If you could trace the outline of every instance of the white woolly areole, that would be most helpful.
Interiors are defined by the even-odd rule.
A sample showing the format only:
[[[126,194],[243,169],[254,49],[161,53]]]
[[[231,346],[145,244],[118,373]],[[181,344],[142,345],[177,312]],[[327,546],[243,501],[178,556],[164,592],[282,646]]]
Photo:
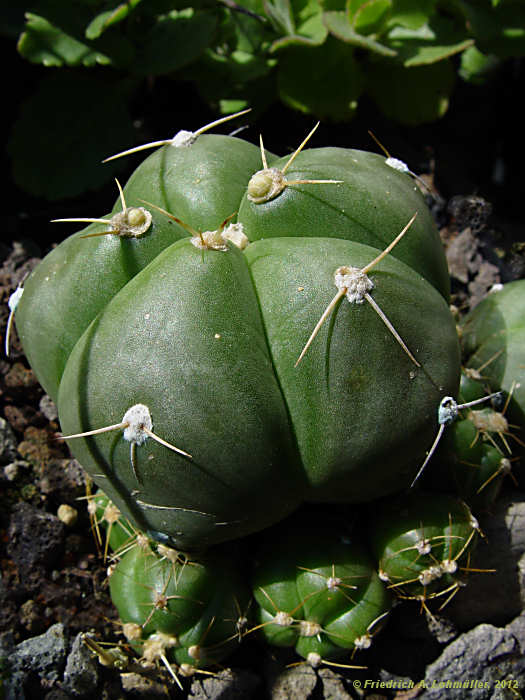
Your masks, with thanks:
[[[11,312],[15,311],[20,300],[23,294],[24,290],[20,285],[10,296],[8,302],[8,306]]]
[[[123,624],[122,629],[124,635],[129,642],[134,642],[140,640],[142,636],[142,627],[136,623],[131,622]]]
[[[111,227],[120,237],[138,237],[144,234],[150,228],[152,221],[152,215],[148,210],[143,207],[131,207],[114,215],[111,219]]]
[[[435,580],[439,579],[443,574],[443,569],[439,566],[431,566],[426,570],[422,571],[418,578],[420,582],[423,586],[426,586]]]
[[[415,545],[416,549],[420,555],[423,555],[428,554],[431,552],[432,546],[429,540],[425,539],[421,540],[419,540]]]
[[[408,166],[404,162],[399,159],[393,157],[389,157],[384,161],[388,166],[398,171],[406,173],[410,173]]]
[[[190,241],[196,248],[203,250],[228,251],[228,245],[220,231],[216,230],[217,231],[206,231],[198,235],[192,237]]]
[[[361,304],[365,298],[365,294],[371,291],[374,287],[373,283],[366,274],[359,269],[354,267],[342,266],[335,271],[334,280],[336,287],[340,290],[346,289],[345,295],[349,302]]]
[[[454,560],[448,559],[441,561],[441,567],[444,573],[452,574],[456,572],[458,567],[457,562]]]
[[[449,396],[445,396],[440,403],[438,410],[438,422],[440,425],[452,423],[458,416],[458,404],[453,398]]]
[[[479,523],[477,519],[471,514],[470,517],[470,524],[473,529],[478,530],[479,530]]]
[[[272,623],[282,626],[287,627],[292,625],[294,621],[292,617],[287,613],[283,611],[278,611],[274,617]]]
[[[329,577],[326,582],[326,586],[328,590],[332,591],[332,592],[337,590],[338,586],[342,584],[342,579],[338,577]]]
[[[320,666],[322,662],[322,658],[319,653],[313,652],[309,652],[306,658],[307,663],[313,668],[316,668]]]
[[[354,640],[354,644],[357,649],[367,649],[371,647],[372,643],[372,637],[368,634],[358,637]]]
[[[148,436],[144,429],[152,430],[153,426],[150,412],[147,406],[140,404],[136,404],[127,410],[122,419],[122,423],[128,423],[128,427],[125,428],[123,435],[124,439],[137,445],[141,445],[147,440]]]
[[[299,635],[305,637],[312,637],[317,635],[323,630],[320,624],[313,621],[301,620],[299,624]]]
[[[196,140],[198,136],[194,133],[190,131],[185,130],[181,130],[175,134],[171,140],[170,146],[177,148],[191,146]]]
[[[224,240],[230,241],[235,245],[241,250],[244,250],[247,246],[249,242],[248,238],[244,232],[244,228],[242,223],[235,223],[227,226],[223,231],[221,235]]]

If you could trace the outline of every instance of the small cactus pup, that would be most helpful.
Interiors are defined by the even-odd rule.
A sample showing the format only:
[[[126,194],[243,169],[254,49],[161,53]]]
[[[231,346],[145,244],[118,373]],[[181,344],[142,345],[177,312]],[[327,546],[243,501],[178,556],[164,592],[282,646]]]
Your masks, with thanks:
[[[173,675],[191,675],[195,670],[217,665],[237,648],[247,625],[246,612],[249,606],[250,592],[242,574],[241,567],[230,552],[189,558],[181,552],[144,539],[126,552],[110,573],[109,584],[112,600],[119,614],[124,635],[130,644],[146,663],[155,665],[163,663]]]
[[[478,523],[465,503],[452,495],[415,491],[410,494],[371,508],[369,520],[369,541],[378,563],[380,579],[400,598],[418,600],[426,607],[428,601],[438,598],[442,603],[441,608],[450,600],[464,583],[469,569],[470,556],[473,550],[479,529]]]
[[[512,421],[523,428],[525,424],[525,280],[519,280],[499,286],[491,292],[470,312],[463,318],[460,324],[461,339],[464,361],[467,367],[476,369],[493,392],[502,389],[512,396],[509,406],[509,415]]]
[[[458,494],[475,512],[489,509],[498,496],[505,477],[509,475],[515,481],[511,469],[512,458],[510,448],[509,427],[504,416],[508,400],[508,396],[502,412],[496,411],[490,406],[479,409],[474,408],[477,401],[483,402],[488,400],[484,386],[473,372],[462,370],[458,399],[464,402],[461,406],[474,406],[460,411],[456,420],[452,421],[446,432],[434,459],[427,469],[422,482],[425,488]],[[493,396],[494,403],[502,400],[501,393]]]
[[[351,666],[356,652],[369,648],[375,635],[383,627],[391,606],[391,596],[377,575],[372,560],[356,539],[344,537],[338,529],[330,525],[314,526],[296,521],[291,524],[283,524],[264,533],[264,542],[255,556],[256,563],[253,578],[253,593],[257,604],[255,615],[258,623],[254,628],[269,644],[280,647],[293,647],[298,654],[314,667],[340,659]]]
[[[123,517],[116,505],[99,489],[96,493],[89,496],[87,507],[96,541],[99,547],[103,545],[104,560],[107,560],[109,551],[113,553],[112,558],[117,558],[125,553],[130,548],[135,546],[138,539],[143,536],[127,519]],[[103,538],[101,531],[101,526],[105,534]]]

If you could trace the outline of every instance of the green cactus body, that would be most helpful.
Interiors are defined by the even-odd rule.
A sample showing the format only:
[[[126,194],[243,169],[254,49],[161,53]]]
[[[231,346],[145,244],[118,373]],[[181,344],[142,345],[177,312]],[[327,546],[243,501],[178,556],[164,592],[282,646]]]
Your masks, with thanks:
[[[463,569],[468,568],[469,557],[476,539],[478,528],[477,522],[464,502],[452,496],[427,492],[416,492],[408,496],[383,504],[381,508],[375,507],[370,516],[370,542],[379,566],[379,575],[397,595],[403,598],[419,599],[424,602],[437,597],[446,600],[456,592],[465,577]]]
[[[148,546],[136,546],[126,553],[112,571],[109,581],[111,596],[123,624],[123,632],[133,647],[147,662],[162,661],[162,655],[172,663],[193,668],[202,668],[218,663],[236,649],[246,624],[245,613],[248,608],[250,593],[236,564],[231,558],[217,555],[191,560],[172,549],[159,545],[156,552]]]
[[[417,217],[411,227],[410,232],[393,251],[392,255],[412,267],[440,291],[448,300],[450,282],[437,228],[420,192],[409,176],[389,167],[382,156],[360,150],[337,148],[318,148],[301,151],[285,174],[286,180],[329,180],[342,181],[335,184],[303,184],[286,187],[282,193],[266,202],[256,203],[246,193],[240,205],[239,218],[244,224],[246,234],[250,240],[288,236],[341,238],[367,244],[382,251],[417,211]],[[271,169],[284,169],[289,158],[282,158],[271,163]]]
[[[272,645],[283,647],[294,647],[297,653],[315,666],[322,660],[334,659],[371,646],[373,635],[380,630],[390,609],[391,597],[377,575],[368,555],[358,544],[343,542],[337,530],[327,527],[313,527],[306,525],[270,531],[266,536],[266,542],[256,556],[256,566],[253,582],[253,590],[257,605],[258,626],[263,637]]]
[[[27,357],[39,381],[50,396],[56,401],[61,377],[71,350],[88,325],[122,287],[169,245],[189,235],[186,230],[150,206],[153,224],[144,234],[136,237],[110,235],[92,238],[85,238],[112,228],[103,224],[93,224],[66,239],[48,254],[27,280],[16,313],[17,329]],[[124,191],[127,208],[149,207],[141,200],[147,200],[160,207],[167,208],[191,227],[204,231],[214,227],[237,210],[248,179],[261,160],[259,150],[253,145],[238,139],[204,134],[190,146],[178,148],[167,146],[155,152],[137,169]],[[115,205],[114,215],[122,210],[120,198]]]
[[[88,511],[92,514],[95,527],[101,526],[105,532],[106,539],[104,548],[106,555],[109,550],[117,556],[129,547],[134,545],[139,534],[130,522],[121,515],[119,510],[100,489],[88,503]]]
[[[140,165],[124,190],[127,205],[137,206],[142,198],[166,209],[197,231],[190,237],[166,216],[163,231],[181,240],[161,242],[151,262],[145,254],[129,274],[118,247],[138,249],[156,236],[150,232],[130,242],[116,237],[73,240],[77,258],[62,257],[62,274],[50,275],[48,258],[28,281],[16,316],[17,326],[32,364],[42,363],[50,377],[44,386],[57,387],[59,416],[65,436],[108,428],[108,432],[72,439],[69,444],[79,460],[122,513],[139,528],[182,549],[199,548],[257,531],[285,517],[304,500],[364,502],[406,487],[434,437],[437,406],[443,395],[456,395],[459,375],[459,351],[454,324],[446,302],[445,264],[432,221],[409,176],[390,170],[382,158],[329,148],[329,175],[352,183],[289,185],[269,203],[257,205],[242,199],[261,157],[255,147],[228,137],[203,136],[186,149],[162,148]],[[238,220],[252,240],[243,251],[224,238],[221,223],[238,209]],[[80,286],[73,298],[70,280],[84,267],[82,244],[97,246],[84,287],[86,299],[96,297],[85,311]],[[305,343],[336,292],[343,295],[297,367]],[[417,211],[416,219],[392,254],[368,267]],[[38,290],[45,282],[61,303],[49,311],[38,302]],[[104,247],[115,248],[114,258],[101,265],[102,279],[97,280],[97,257]],[[80,318],[65,343],[63,326],[75,312]],[[39,313],[47,332],[45,344],[34,329]],[[306,175],[324,175],[322,169],[304,167]],[[294,163],[308,162],[309,154],[303,150]],[[128,419],[139,411],[144,417],[131,426]],[[313,160],[326,163],[325,154],[314,151]],[[154,222],[162,215],[153,209]],[[293,182],[292,168],[285,176]]]
[[[511,464],[510,459],[494,446],[480,438],[478,431],[471,420],[463,418],[449,426],[439,453],[425,475],[425,487],[456,494],[464,500],[475,513],[489,509],[499,495],[504,477],[510,473]]]
[[[481,399],[488,394],[481,379],[477,377],[478,373],[469,369],[461,371],[460,386],[458,394],[458,403],[462,404]]]
[[[503,390],[512,393],[512,400],[509,409],[514,422],[525,426],[525,279],[503,285],[502,290],[491,293],[462,320],[460,328],[464,357],[468,367],[476,369],[482,368],[481,373],[488,382],[492,391]]]

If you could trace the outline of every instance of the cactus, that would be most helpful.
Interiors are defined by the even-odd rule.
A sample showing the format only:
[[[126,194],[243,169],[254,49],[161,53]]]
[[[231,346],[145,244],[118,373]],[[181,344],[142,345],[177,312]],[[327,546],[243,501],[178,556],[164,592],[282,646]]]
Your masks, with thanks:
[[[237,563],[228,555],[215,553],[207,556],[188,559],[184,554],[164,546],[144,541],[128,550],[111,571],[109,581],[111,596],[120,616],[123,632],[127,640],[144,661],[150,663],[163,662],[174,676],[173,664],[177,666],[183,675],[191,675],[195,669],[217,664],[237,647],[247,622],[243,613],[248,607],[250,594]]]
[[[295,648],[296,652],[314,666],[346,655],[350,659],[356,651],[370,647],[374,635],[382,628],[391,606],[391,597],[379,578],[370,557],[358,542],[342,537],[340,528],[329,525],[313,526],[311,522],[280,525],[264,534],[264,543],[255,554],[256,567],[253,579],[253,592],[257,605],[256,615],[259,624],[255,627],[271,645]]]
[[[504,285],[491,293],[462,320],[460,327],[462,349],[466,366],[475,370],[494,391],[501,389],[513,395],[508,408],[513,421],[521,426],[525,426],[525,280],[519,280]]]
[[[167,545],[194,551],[257,531],[283,519],[304,501],[364,502],[408,487],[433,437],[440,398],[457,393],[460,351],[448,303],[448,277],[437,231],[422,197],[409,174],[393,168],[383,156],[342,148],[305,149],[306,139],[290,158],[280,159],[234,137],[201,134],[183,142],[166,144],[141,163],[119,195],[113,215],[68,238],[49,254],[26,281],[14,313],[25,352],[43,386],[57,401],[62,430],[78,460],[133,526]]]
[[[370,514],[369,536],[373,552],[379,564],[379,576],[400,598],[420,600],[425,606],[428,600],[438,598],[445,601],[441,607],[454,595],[463,583],[469,568],[468,564],[479,528],[478,523],[465,503],[453,496],[426,492],[415,492],[408,497],[403,497],[374,508]]]

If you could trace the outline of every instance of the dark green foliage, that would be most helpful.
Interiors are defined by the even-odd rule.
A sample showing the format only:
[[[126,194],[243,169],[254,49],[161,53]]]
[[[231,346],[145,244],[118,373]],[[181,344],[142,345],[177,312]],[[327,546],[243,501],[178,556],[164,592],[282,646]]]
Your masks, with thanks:
[[[460,77],[477,85],[489,79],[504,59],[525,54],[525,9],[521,2],[460,1],[356,0],[253,0],[227,1],[197,0],[191,5],[177,1],[131,2],[77,0],[68,4],[45,0],[30,4],[20,31],[18,50],[29,62],[63,70],[61,95],[57,98],[52,89],[53,83],[45,80],[37,96],[30,96],[23,108],[23,116],[9,142],[18,184],[32,193],[54,199],[78,194],[104,183],[111,173],[77,167],[74,176],[65,170],[49,180],[48,154],[42,144],[56,145],[57,130],[64,145],[89,134],[75,146],[76,163],[97,151],[92,147],[109,133],[114,148],[129,140],[133,129],[126,103],[149,98],[145,77],[166,76],[173,81],[174,96],[183,81],[191,81],[206,101],[219,112],[230,113],[252,105],[259,113],[279,100],[300,111],[333,120],[348,120],[355,114],[361,95],[369,95],[387,116],[408,126],[434,121],[446,113],[455,82],[456,66],[451,59],[461,55]],[[84,99],[76,106],[78,88],[85,82],[87,69],[99,91],[81,90]],[[14,33],[16,22],[10,13],[6,20]],[[63,112],[70,116],[67,124],[56,120]],[[105,105],[108,94],[113,94],[112,106]],[[30,147],[22,140],[30,134]],[[44,117],[51,114],[53,123]]]

